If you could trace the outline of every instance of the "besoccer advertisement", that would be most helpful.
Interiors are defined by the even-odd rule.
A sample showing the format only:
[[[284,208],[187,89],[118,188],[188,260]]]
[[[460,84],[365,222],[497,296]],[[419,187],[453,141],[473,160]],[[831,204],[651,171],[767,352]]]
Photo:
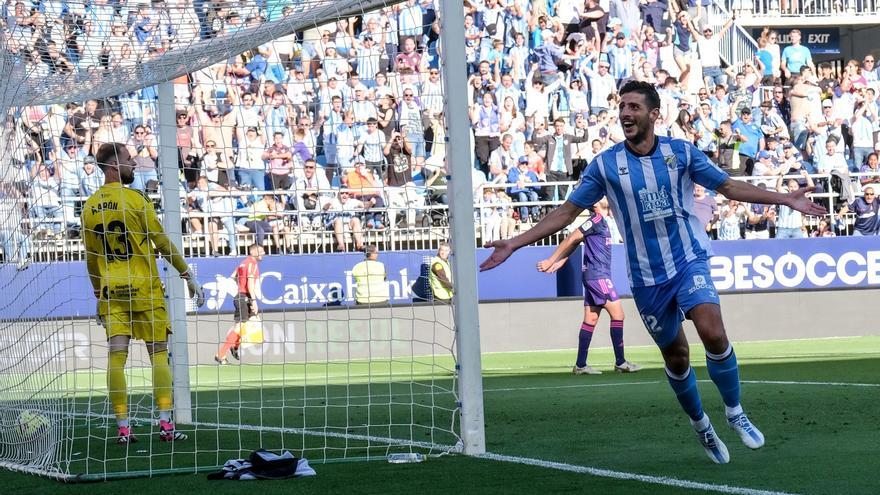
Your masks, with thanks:
[[[842,289],[880,286],[880,245],[875,237],[847,237],[843,238],[712,242],[714,255],[710,261],[712,280],[720,293],[814,289]],[[258,302],[263,311],[354,305],[355,280],[350,271],[363,257],[359,254],[316,254],[308,255],[266,256],[260,265],[260,291]],[[17,273],[12,265],[0,268],[0,274],[6,281],[16,278],[15,285],[26,288],[36,297],[25,307],[0,304],[0,319],[59,317],[89,317],[94,315],[95,302],[83,262],[47,264],[35,263],[26,270]],[[563,269],[552,275],[537,272],[535,264],[552,253],[553,247],[528,247],[517,252],[501,267],[478,275],[480,301],[484,302],[562,297],[582,295],[580,253],[576,252]],[[433,251],[381,253],[379,259],[385,264],[391,304],[407,304],[427,297],[427,267]],[[239,290],[234,271],[243,258],[196,258],[188,260],[205,290],[207,301],[200,313],[232,312],[232,300]],[[626,297],[631,293],[627,279],[624,246],[614,245],[612,277],[619,294]],[[476,258],[481,261],[490,254],[488,250],[480,249]]]

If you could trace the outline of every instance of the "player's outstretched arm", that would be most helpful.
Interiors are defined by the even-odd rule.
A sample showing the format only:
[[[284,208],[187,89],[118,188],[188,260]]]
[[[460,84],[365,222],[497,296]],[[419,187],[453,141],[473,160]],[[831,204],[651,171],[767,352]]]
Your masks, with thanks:
[[[814,187],[801,188],[791,193],[781,193],[760,188],[746,182],[729,178],[715,190],[729,199],[733,199],[744,202],[752,203],[784,205],[808,215],[818,216],[827,215],[827,210],[823,207],[814,203],[806,195],[814,190]]]
[[[576,229],[566,237],[556,248],[549,258],[538,262],[537,267],[538,271],[548,273],[554,273],[560,269],[564,265],[568,258],[574,251],[579,244],[583,241],[584,237],[580,229]]]
[[[527,231],[511,239],[495,241],[487,244],[483,247],[494,248],[492,254],[480,266],[480,271],[489,270],[501,264],[515,251],[522,247],[533,243],[559,231],[573,222],[584,209],[567,200],[566,202],[546,216],[537,224]]]

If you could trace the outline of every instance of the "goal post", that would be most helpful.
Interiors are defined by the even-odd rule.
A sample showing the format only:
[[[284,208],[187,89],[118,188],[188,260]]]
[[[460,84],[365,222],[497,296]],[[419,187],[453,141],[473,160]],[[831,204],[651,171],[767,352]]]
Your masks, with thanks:
[[[159,161],[161,192],[163,211],[162,223],[166,233],[179,252],[184,253],[181,228],[181,193],[180,182],[176,179],[179,173],[176,128],[176,114],[173,84],[170,80],[158,84],[159,140]],[[187,296],[193,296],[187,293],[184,282],[166,262],[164,266],[166,290],[172,329],[169,357],[172,363],[173,381],[174,416],[179,424],[191,424],[193,417],[190,384],[187,321]]]
[[[463,98],[447,97],[445,101],[449,144],[447,162],[451,174],[450,187],[450,238],[455,257],[453,269],[456,281],[456,295],[453,300],[457,335],[459,386],[459,393],[461,408],[461,433],[465,454],[476,455],[485,453],[485,428],[481,366],[479,318],[479,294],[477,289],[476,240],[473,226],[474,212],[474,199],[471,170],[473,165],[470,143],[470,127],[468,105]],[[442,69],[444,76],[446,95],[458,95],[467,94],[467,76],[464,64],[459,62],[465,51],[464,13],[458,2],[443,0],[441,25],[443,48]]]

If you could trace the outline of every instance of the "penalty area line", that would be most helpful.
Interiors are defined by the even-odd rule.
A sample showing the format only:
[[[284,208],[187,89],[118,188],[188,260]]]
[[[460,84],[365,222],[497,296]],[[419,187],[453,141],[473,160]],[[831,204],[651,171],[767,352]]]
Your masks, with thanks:
[[[748,488],[726,485],[722,485],[699,482],[668,477],[653,476],[577,465],[531,458],[521,457],[492,453],[487,453],[476,456],[477,457],[492,460],[539,467],[620,480],[628,480],[651,484],[668,486],[672,487],[738,495],[796,495],[791,493]]]

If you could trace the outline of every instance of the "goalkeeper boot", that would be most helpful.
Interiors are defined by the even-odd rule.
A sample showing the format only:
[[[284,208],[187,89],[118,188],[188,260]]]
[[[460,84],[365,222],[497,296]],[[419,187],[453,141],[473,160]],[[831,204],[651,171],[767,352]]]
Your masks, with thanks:
[[[239,346],[235,346],[230,349],[230,354],[235,360],[240,361],[240,356],[239,351],[240,347]]]
[[[603,372],[588,365],[582,367],[574,366],[572,372],[576,375],[581,375],[585,374],[592,375],[599,375]]]
[[[725,464],[729,462],[729,454],[725,444],[717,435],[710,422],[705,429],[696,431],[699,440],[707,456],[714,462],[718,464]]]
[[[167,442],[180,441],[185,440],[188,438],[186,434],[175,430],[174,423],[166,420],[160,420],[159,424],[160,428],[159,436],[161,441]]]
[[[616,372],[625,373],[633,373],[638,371],[642,369],[642,366],[628,361],[625,361],[619,365],[615,364],[614,368]]]
[[[117,444],[126,444],[135,443],[139,440],[131,433],[131,428],[127,426],[120,426],[118,429]]]
[[[224,357],[225,358],[221,358],[215,355],[214,358],[215,362],[219,364],[220,365],[224,365],[228,364],[228,360]]]
[[[728,418],[728,423],[731,428],[738,433],[743,443],[748,447],[752,449],[756,449],[761,448],[764,444],[764,436],[750,421],[744,413],[740,413]]]

